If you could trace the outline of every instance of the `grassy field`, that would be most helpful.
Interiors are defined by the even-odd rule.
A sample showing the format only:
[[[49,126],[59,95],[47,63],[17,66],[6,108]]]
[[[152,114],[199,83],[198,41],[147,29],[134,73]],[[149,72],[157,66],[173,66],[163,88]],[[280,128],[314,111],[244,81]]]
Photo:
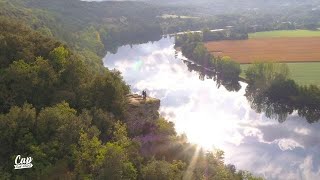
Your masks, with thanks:
[[[298,84],[303,85],[307,85],[312,84],[320,86],[320,62],[311,62],[307,63],[287,63],[287,64],[289,67],[290,71],[290,75],[291,79],[295,80]],[[244,71],[248,68],[249,64],[242,64],[241,66],[242,72],[241,77],[245,77]]]
[[[280,30],[278,31],[271,31],[261,32],[253,33],[249,34],[249,38],[251,39],[260,38],[269,38],[286,37],[320,37],[320,31],[301,30]]]
[[[249,34],[249,40],[235,41],[226,41],[210,42],[206,43],[207,49],[213,54],[217,56],[229,56],[234,60],[240,63],[243,71],[240,76],[244,78],[245,76],[244,72],[248,67],[250,65],[245,63],[251,63],[258,60],[267,61],[265,60],[284,62],[289,66],[291,79],[294,79],[299,85],[308,85],[312,84],[320,86],[320,62],[310,62],[313,61],[320,61],[320,31],[300,30],[281,30],[277,31],[259,32]]]
[[[205,45],[209,52],[216,56],[228,56],[235,61],[242,64],[251,63],[257,61],[266,61],[289,62],[320,62],[320,37],[304,37],[300,38],[296,37],[281,37],[279,38],[259,38],[244,40],[233,40],[217,41],[207,42]]]

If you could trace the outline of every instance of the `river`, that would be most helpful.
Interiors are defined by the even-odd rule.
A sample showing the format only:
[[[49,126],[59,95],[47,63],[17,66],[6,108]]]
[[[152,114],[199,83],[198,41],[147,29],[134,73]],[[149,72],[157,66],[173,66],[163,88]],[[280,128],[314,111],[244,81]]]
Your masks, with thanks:
[[[320,123],[310,124],[295,113],[289,116],[285,122],[281,123],[273,119],[269,119],[262,113],[256,113],[251,107],[245,96],[246,83],[240,83],[242,88],[237,92],[229,92],[222,85],[219,89],[212,79],[200,78],[198,73],[194,71],[190,72],[187,66],[181,59],[185,59],[182,54],[174,49],[174,38],[164,38],[159,41],[138,45],[119,47],[117,54],[109,54],[103,59],[104,65],[110,69],[116,68],[121,71],[125,80],[131,87],[132,92],[139,93],[146,88],[148,95],[161,99],[161,106],[160,111],[161,115],[170,121],[174,122],[178,133],[185,133],[190,141],[207,149],[216,148],[222,149],[225,153],[225,162],[233,164],[239,169],[248,170],[269,179],[320,179]]]

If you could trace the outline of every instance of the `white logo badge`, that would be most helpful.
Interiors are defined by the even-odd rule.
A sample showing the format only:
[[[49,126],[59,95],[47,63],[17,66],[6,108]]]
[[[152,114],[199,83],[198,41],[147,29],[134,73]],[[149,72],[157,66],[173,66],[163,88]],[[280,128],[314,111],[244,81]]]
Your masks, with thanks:
[[[16,167],[13,169],[20,169],[31,168],[33,167],[32,163],[31,163],[33,159],[31,158],[33,157],[21,158],[21,155],[17,155],[15,159],[15,163],[14,167]]]

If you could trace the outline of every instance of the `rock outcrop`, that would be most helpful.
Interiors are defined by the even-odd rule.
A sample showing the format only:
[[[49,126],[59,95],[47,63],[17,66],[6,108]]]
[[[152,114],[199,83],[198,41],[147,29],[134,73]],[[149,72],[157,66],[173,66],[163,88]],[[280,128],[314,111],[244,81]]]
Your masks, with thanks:
[[[142,131],[145,125],[149,123],[151,124],[156,121],[159,117],[160,100],[154,98],[148,97],[145,99],[141,96],[137,94],[131,94],[127,96],[128,100],[128,103],[125,111],[125,115],[124,119],[127,124],[129,133],[132,134],[140,134]]]

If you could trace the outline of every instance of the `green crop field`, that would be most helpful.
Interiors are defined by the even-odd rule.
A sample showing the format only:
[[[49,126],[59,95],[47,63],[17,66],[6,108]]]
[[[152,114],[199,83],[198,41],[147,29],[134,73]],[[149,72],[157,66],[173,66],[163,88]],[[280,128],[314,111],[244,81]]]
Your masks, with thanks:
[[[320,62],[308,62],[304,63],[287,63],[288,66],[290,70],[290,78],[296,81],[298,84],[303,85],[308,85],[312,84],[320,86]],[[242,72],[241,77],[245,77],[245,70],[251,65],[249,64],[242,64],[241,66]]]
[[[264,32],[250,33],[249,36],[250,39],[259,38],[269,38],[286,37],[320,37],[320,29],[319,31],[303,30],[279,30],[277,31],[268,31]]]
[[[290,78],[296,81],[298,84],[303,85],[308,85],[312,84],[320,86],[320,62],[301,62],[297,63],[287,63],[288,66],[290,70]],[[318,31],[304,30],[279,30],[277,31],[270,31],[253,33],[249,34],[249,38],[251,39],[266,38],[279,38],[284,37],[282,38],[299,37],[320,37],[320,30]],[[249,64],[241,64],[242,73],[240,76],[244,78],[245,78],[245,70],[251,65]]]

